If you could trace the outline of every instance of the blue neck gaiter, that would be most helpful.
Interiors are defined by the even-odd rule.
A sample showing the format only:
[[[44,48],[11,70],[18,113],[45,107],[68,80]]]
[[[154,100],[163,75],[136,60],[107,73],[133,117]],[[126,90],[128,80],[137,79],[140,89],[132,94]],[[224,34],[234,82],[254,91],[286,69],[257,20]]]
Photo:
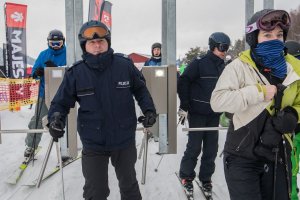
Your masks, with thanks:
[[[271,69],[271,74],[276,77],[281,78],[285,78],[285,77],[287,73],[287,67],[286,62],[284,56],[284,44],[282,41],[278,40],[269,40],[271,41],[267,41],[260,43],[258,43],[256,48],[254,49],[256,54],[262,63],[264,67]]]

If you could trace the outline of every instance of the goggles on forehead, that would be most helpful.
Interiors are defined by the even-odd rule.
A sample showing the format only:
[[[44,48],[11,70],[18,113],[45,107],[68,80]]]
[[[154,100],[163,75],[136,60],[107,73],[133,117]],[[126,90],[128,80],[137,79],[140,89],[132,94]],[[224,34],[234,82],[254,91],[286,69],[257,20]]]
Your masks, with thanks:
[[[63,46],[63,40],[49,40],[49,46],[53,48],[58,47],[59,48]]]
[[[223,52],[227,52],[229,48],[229,45],[224,43],[220,43],[217,48],[218,48],[219,51]]]
[[[103,38],[109,34],[109,31],[103,27],[90,27],[84,30],[82,35],[83,37],[84,38],[89,40],[99,38]]]
[[[246,34],[254,31],[257,30],[272,31],[278,25],[283,29],[287,29],[290,27],[291,21],[289,14],[286,11],[282,10],[275,10],[266,14],[261,17],[255,22],[254,23],[247,26],[246,29]]]

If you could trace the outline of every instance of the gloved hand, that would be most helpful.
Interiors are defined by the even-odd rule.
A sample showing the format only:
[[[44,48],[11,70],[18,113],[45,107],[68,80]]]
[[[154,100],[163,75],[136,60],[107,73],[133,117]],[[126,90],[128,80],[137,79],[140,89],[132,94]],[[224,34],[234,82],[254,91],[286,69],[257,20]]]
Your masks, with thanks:
[[[278,131],[283,134],[285,133],[289,133],[294,132],[294,131],[297,126],[298,118],[298,114],[296,110],[290,106],[288,106],[283,109],[284,110],[279,111],[276,115],[272,117],[272,121],[274,128]]]
[[[156,114],[156,113],[152,111],[148,111],[143,115],[145,116],[140,116],[138,119],[139,122],[143,122],[142,123],[145,128],[147,128],[151,127],[155,124],[157,115]]]
[[[256,145],[254,149],[254,153],[258,156],[264,160],[266,160],[274,162],[275,160],[275,156],[274,151],[277,147],[282,141],[282,134],[275,129],[272,123],[273,123],[271,118],[268,118],[265,123],[263,131],[260,136],[259,141]]]
[[[57,66],[53,61],[49,60],[44,63],[46,66],[47,67],[57,67]]]
[[[41,77],[44,76],[44,68],[42,67],[38,67],[35,71],[33,75],[33,78]]]
[[[65,124],[60,113],[59,112],[55,112],[52,117],[51,116],[50,123],[48,125],[49,130],[50,134],[55,142],[58,142],[58,138],[59,138],[63,137]]]
[[[178,113],[177,113],[179,117],[179,123],[180,121],[183,126],[185,124],[185,120],[187,119],[188,112],[184,110],[181,108],[179,108]]]

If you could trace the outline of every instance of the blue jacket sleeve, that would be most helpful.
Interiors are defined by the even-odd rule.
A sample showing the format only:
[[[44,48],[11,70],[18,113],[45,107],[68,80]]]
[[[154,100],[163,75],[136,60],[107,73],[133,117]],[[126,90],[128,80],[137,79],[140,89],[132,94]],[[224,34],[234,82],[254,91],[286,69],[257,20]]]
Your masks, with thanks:
[[[45,51],[41,52],[36,60],[32,69],[31,76],[33,76],[37,68],[42,67],[44,66],[44,62],[43,64],[44,58],[44,54],[43,56],[44,52]]]

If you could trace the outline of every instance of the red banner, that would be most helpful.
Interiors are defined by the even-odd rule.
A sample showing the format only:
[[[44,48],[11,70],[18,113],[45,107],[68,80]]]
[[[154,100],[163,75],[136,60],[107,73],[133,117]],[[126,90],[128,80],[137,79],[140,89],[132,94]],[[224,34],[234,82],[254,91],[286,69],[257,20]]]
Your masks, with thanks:
[[[37,101],[39,89],[39,81],[31,78],[27,79],[14,79],[0,78],[0,112],[1,110],[5,110],[7,109],[17,111],[15,110],[20,110],[20,107],[23,106],[35,103]]]
[[[104,0],[90,0],[89,3],[89,12],[88,19],[89,21],[92,20],[100,21],[100,17],[103,1]]]
[[[26,23],[27,9],[27,5],[18,4],[10,3],[5,3],[5,10],[6,28],[7,50],[7,60],[9,72],[8,73],[10,78],[24,78],[26,75],[27,60],[26,43]]]
[[[103,7],[103,9],[101,13],[101,22],[103,22],[111,31],[112,23],[112,17],[111,13],[112,3],[111,3],[107,1],[105,1]]]

